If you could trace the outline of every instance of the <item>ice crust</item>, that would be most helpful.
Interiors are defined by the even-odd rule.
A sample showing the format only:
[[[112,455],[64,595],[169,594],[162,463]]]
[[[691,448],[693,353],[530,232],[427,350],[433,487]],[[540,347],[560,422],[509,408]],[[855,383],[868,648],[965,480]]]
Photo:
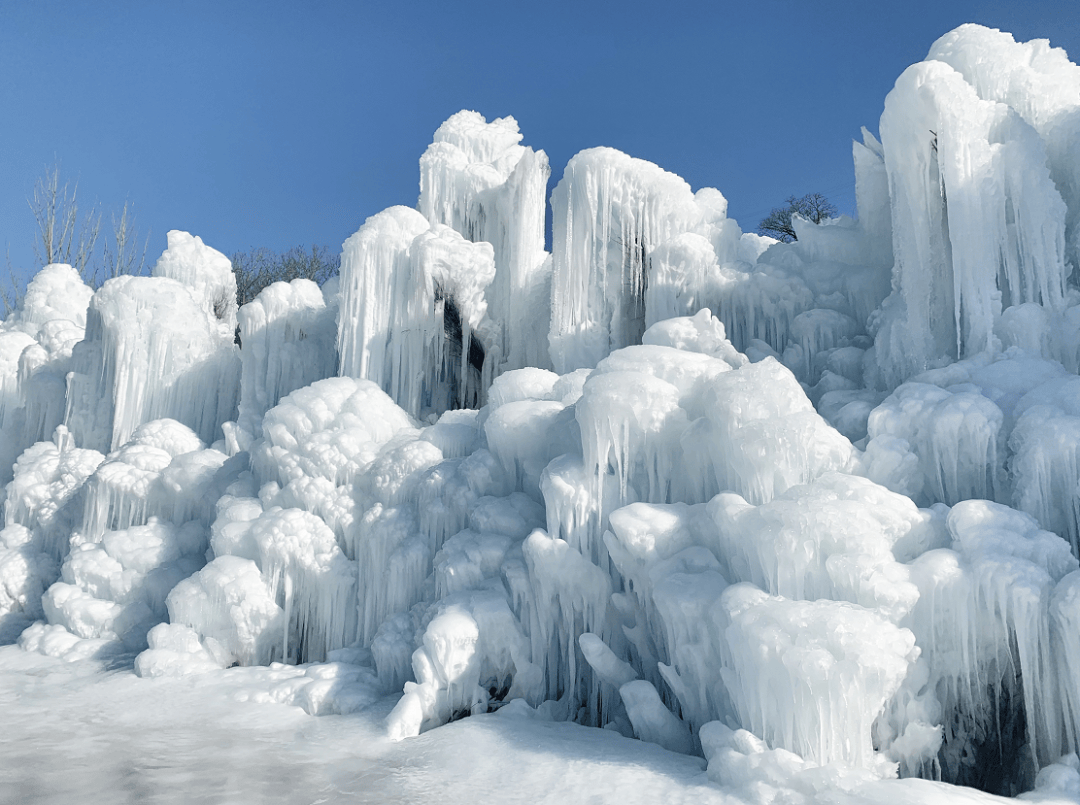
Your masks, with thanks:
[[[344,243],[339,290],[300,280],[270,286],[237,312],[228,260],[193,236],[173,231],[151,277],[118,277],[92,292],[69,266],[48,266],[32,281],[22,307],[0,325],[0,460],[7,489],[0,541],[0,640],[69,659],[129,651],[142,677],[278,663],[271,700],[300,704],[310,713],[348,712],[372,703],[376,690],[400,694],[386,727],[399,740],[465,716],[495,711],[577,721],[708,758],[709,779],[765,802],[780,788],[807,799],[898,775],[938,778],[1008,794],[1073,785],[1080,742],[1080,292],[1077,288],[1080,72],[1059,50],[966,25],[939,40],[886,97],[879,139],[865,128],[853,148],[859,220],[793,221],[799,239],[788,245],[741,232],[721,194],[607,147],[576,154],[552,194],[553,249],[543,252],[547,156],[523,144],[516,120],[463,111],[443,123],[421,160],[419,205],[378,212]]]

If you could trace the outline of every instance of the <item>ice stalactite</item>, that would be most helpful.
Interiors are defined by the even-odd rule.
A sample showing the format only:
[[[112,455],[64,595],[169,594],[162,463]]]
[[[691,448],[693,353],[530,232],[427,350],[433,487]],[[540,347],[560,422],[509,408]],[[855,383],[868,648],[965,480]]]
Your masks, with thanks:
[[[550,364],[544,340],[549,326],[550,267],[544,247],[547,182],[551,172],[545,152],[519,145],[522,136],[512,116],[487,122],[477,112],[461,111],[442,123],[420,161],[420,196],[417,208],[432,224],[448,225],[470,241],[490,243],[494,249],[495,276],[487,293],[490,317],[497,332],[491,347],[497,349],[495,372]]]
[[[488,353],[494,338],[484,293],[495,274],[493,250],[489,243],[472,243],[441,223],[430,227],[420,212],[397,206],[372,217],[344,244],[338,329],[339,375],[373,380],[411,415],[481,405],[494,370]]]
[[[953,503],[969,498],[984,498],[1011,504],[1037,518],[1041,525],[1060,534],[1077,547],[1077,473],[1073,435],[1076,428],[1075,377],[1056,362],[1015,346],[996,356],[983,355],[925,372],[898,387],[867,417],[869,436],[863,461],[867,476],[926,505],[935,502]]]
[[[813,307],[814,295],[803,278],[782,268],[766,263],[758,263],[752,270],[738,269],[725,272],[724,277],[727,281],[723,286],[715,313],[722,321],[734,345],[739,349],[748,353],[753,346],[762,344],[773,354],[782,353],[786,346],[790,324],[800,314]]]
[[[108,281],[92,298],[88,313],[86,338],[73,349],[73,372],[69,376],[65,422],[79,445],[108,452],[125,444],[139,425],[156,419],[173,418],[192,428],[208,443],[218,440],[222,423],[235,419],[239,387],[239,354],[233,342],[233,329],[226,334],[222,322],[229,319],[228,309],[220,320],[213,309],[206,309],[184,284],[170,278],[125,276]]]
[[[1051,47],[1045,38],[1018,44],[1009,33],[967,23],[936,40],[926,59],[948,64],[961,74],[983,100],[1007,104],[1038,132],[1045,145],[1050,176],[1068,208],[1066,219],[1066,256],[1073,268],[1080,267],[1080,115],[1080,67],[1072,63],[1063,49]],[[1024,219],[1037,226],[1042,212],[1035,204],[1015,209],[1019,226]],[[1057,236],[1054,229],[1045,229],[1044,234],[1050,237]],[[1018,172],[1015,179],[1023,181]]]
[[[560,373],[594,365],[612,350],[639,342],[645,327],[645,301],[651,252],[662,243],[695,227],[702,215],[689,186],[682,179],[648,162],[637,160],[608,147],[584,150],[572,158],[552,195],[553,223],[553,262],[550,349],[555,370]]]
[[[1066,269],[1064,250],[1066,207],[1048,172],[1046,145],[1034,128],[1010,106],[981,98],[960,73],[941,61],[927,61],[906,69],[887,98],[881,121],[881,137],[891,196],[894,251],[893,291],[874,323],[881,380],[890,388],[924,369],[998,348],[993,328],[1004,307],[1033,301],[1059,312],[1064,306]]]
[[[227,505],[220,505],[210,545],[218,557],[235,556],[256,561],[272,600],[285,611],[280,656],[289,659],[318,658],[367,634],[354,604],[401,580],[387,572],[387,563],[369,555],[369,541],[356,536],[366,528],[360,518],[380,520],[368,507],[375,503],[401,502],[394,496],[406,479],[405,456],[411,444],[419,463],[409,468],[414,476],[442,456],[433,444],[419,441],[412,420],[374,382],[343,377],[325,379],[291,392],[265,414],[261,424],[262,437],[251,446],[251,486],[234,490]],[[383,615],[396,611],[394,602],[380,599]],[[400,584],[401,596],[415,593],[414,585]]]

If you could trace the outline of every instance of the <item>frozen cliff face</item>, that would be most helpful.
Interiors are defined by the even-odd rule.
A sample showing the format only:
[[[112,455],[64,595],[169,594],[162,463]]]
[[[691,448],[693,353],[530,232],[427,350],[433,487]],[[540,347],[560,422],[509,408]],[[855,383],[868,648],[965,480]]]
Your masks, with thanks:
[[[544,340],[549,321],[550,267],[544,247],[547,182],[551,172],[545,152],[520,145],[522,136],[512,116],[488,122],[476,112],[461,111],[442,123],[420,161],[420,196],[417,208],[431,223],[449,226],[470,241],[490,243],[494,249],[495,275],[486,295],[495,333],[491,348],[497,348],[495,372],[549,364]]]

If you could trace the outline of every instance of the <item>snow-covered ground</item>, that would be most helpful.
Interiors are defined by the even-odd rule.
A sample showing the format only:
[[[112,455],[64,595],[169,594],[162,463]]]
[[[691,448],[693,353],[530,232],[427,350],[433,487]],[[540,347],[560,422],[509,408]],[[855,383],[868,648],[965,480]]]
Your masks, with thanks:
[[[399,696],[382,697],[357,714],[312,717],[298,707],[271,702],[266,692],[289,672],[264,668],[236,668],[181,678],[139,679],[122,660],[114,670],[94,661],[64,662],[7,646],[0,649],[0,706],[4,715],[0,737],[0,802],[13,803],[267,803],[530,803],[534,802],[659,803],[731,801],[705,778],[703,761],[605,731],[573,724],[494,714],[463,720],[404,743],[387,739],[385,718]]]
[[[439,802],[448,805],[559,803],[642,805],[665,803],[733,804],[759,800],[723,791],[706,777],[704,761],[604,730],[504,711],[454,722],[406,742],[388,740],[385,719],[399,696],[381,697],[356,714],[313,717],[300,708],[271,701],[267,690],[295,674],[286,669],[236,668],[180,678],[140,679],[132,673],[129,658],[65,662],[10,647],[0,648],[0,706],[5,717],[0,735],[0,802],[24,805],[115,805],[119,803],[417,803]],[[826,787],[816,796],[782,787],[775,792],[783,802],[858,803],[989,803],[1006,801],[980,792],[918,780],[863,783],[847,791]]]

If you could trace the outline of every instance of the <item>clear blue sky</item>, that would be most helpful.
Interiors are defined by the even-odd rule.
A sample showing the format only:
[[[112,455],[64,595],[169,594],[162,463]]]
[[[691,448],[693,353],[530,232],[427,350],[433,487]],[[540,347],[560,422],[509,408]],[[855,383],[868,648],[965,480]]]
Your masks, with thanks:
[[[677,2],[407,2],[72,2],[0,0],[0,241],[17,271],[32,267],[34,226],[25,201],[45,167],[60,159],[63,175],[79,181],[79,195],[112,210],[132,201],[140,230],[151,234],[148,263],[164,249],[167,229],[186,229],[227,254],[257,246],[281,250],[297,244],[324,244],[336,249],[367,217],[392,204],[416,204],[419,158],[441,121],[462,108],[518,119],[526,144],[547,151],[555,185],[572,154],[596,145],[610,145],[682,175],[694,187],[717,186],[730,201],[730,213],[747,230],[786,196],[820,190],[846,212],[855,206],[849,142],[864,124],[875,132],[885,96],[904,67],[923,58],[934,39],[966,20],[1008,30],[1019,40],[1045,38],[1080,58],[1080,9],[1074,0],[919,0],[889,3],[776,0]]]

